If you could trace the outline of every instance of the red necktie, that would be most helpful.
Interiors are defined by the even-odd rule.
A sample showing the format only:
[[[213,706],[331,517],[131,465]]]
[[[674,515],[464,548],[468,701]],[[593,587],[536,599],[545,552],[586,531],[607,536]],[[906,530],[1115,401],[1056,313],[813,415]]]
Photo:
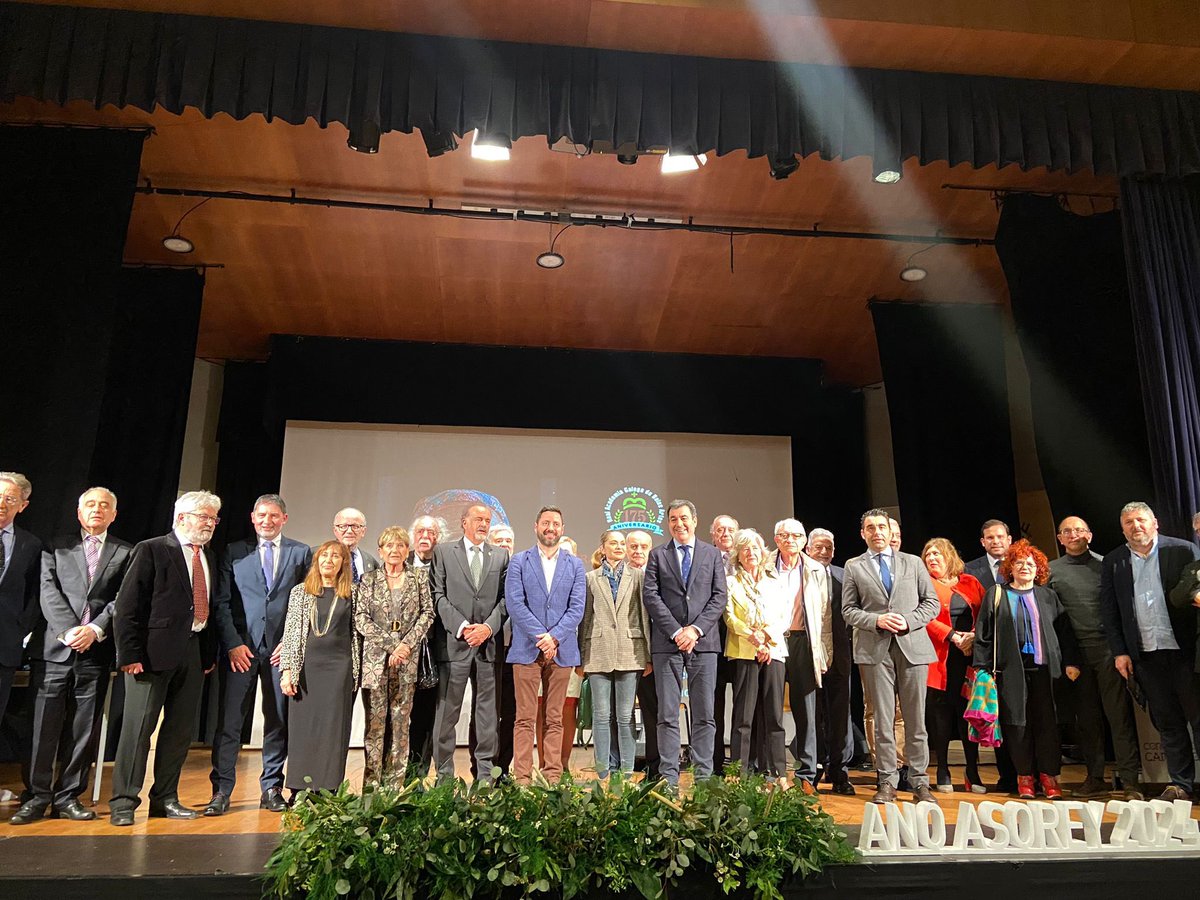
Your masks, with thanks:
[[[202,624],[206,622],[209,612],[209,603],[203,563],[201,557],[201,545],[191,544],[192,552],[192,578],[194,613],[195,621]]]

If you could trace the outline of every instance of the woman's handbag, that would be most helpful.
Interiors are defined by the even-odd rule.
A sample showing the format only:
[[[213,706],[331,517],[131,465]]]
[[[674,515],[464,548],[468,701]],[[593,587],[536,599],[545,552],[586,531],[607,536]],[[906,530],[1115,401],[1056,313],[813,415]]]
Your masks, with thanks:
[[[998,715],[998,689],[996,677],[984,669],[978,667],[974,672],[964,718],[968,721],[968,735],[969,739],[984,746],[993,747],[1001,745],[1003,741]],[[996,585],[993,612],[993,674],[997,669],[998,620],[998,610],[1004,589]]]
[[[438,672],[428,640],[423,639],[419,649],[416,684],[419,689],[428,689],[438,686]]]

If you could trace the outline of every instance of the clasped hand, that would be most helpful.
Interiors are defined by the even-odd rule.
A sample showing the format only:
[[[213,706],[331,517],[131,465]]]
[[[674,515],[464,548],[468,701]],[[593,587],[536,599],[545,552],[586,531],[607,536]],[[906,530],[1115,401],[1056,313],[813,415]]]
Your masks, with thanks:
[[[882,630],[888,631],[897,634],[901,634],[908,631],[908,624],[902,615],[893,612],[889,612],[880,615],[877,620],[877,627]]]
[[[692,652],[696,645],[699,639],[699,635],[695,628],[689,625],[681,629],[674,639],[679,650],[685,653]]]

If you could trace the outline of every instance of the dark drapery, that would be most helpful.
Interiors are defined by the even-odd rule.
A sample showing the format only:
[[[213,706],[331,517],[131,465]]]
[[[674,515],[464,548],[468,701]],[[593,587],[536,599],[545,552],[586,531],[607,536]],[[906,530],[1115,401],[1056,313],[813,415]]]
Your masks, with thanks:
[[[685,152],[746,152],[771,158],[817,153],[824,159],[872,156],[876,170],[899,169],[902,159],[1066,170],[1181,175],[1200,171],[1200,97],[1197,93],[1013,79],[662,55],[386,33],[328,27],[59,6],[8,4],[0,6],[0,97],[28,96],[59,103],[71,100],[179,112],[190,105],[210,117],[221,111],[239,119],[256,113],[290,122],[342,123],[355,147],[377,147],[380,133],[420,129],[429,141],[478,128],[501,141],[534,134],[590,146],[593,141]]]
[[[1122,179],[1121,191],[1124,242],[1136,343],[1159,522],[1171,534],[1191,537],[1191,518],[1200,508],[1200,181],[1173,182]]]
[[[287,419],[322,421],[657,432],[787,435],[792,439],[794,512],[810,526],[824,525],[853,543],[858,515],[866,501],[866,470],[861,396],[853,391],[821,387],[820,363],[814,360],[454,345],[286,336],[274,336],[268,363],[227,366],[220,427],[221,447],[217,488],[229,510],[248,510],[256,495],[279,488],[284,427]],[[579,402],[478,404],[467,399],[483,378],[520,398],[527,387],[548,379],[569,386]],[[234,511],[221,523],[231,541],[249,527],[248,517]],[[367,385],[408,384],[412,373],[429,373],[418,391],[367,389]],[[332,372],[353,372],[362,390],[347,390],[344,377],[332,377]],[[721,510],[701,510],[702,516],[715,516]]]
[[[1104,552],[1122,543],[1118,512],[1125,502],[1136,499],[1153,500],[1148,452],[1122,246],[1120,214],[1114,212],[1081,217],[1063,209],[1055,198],[1013,193],[1005,199],[996,234],[996,250],[1008,281],[1013,315],[1030,382],[1036,444],[1043,480],[1056,523],[1068,515],[1082,516],[1093,529],[1095,548]]]
[[[121,303],[117,282],[144,137],[144,132],[10,126],[0,128],[0,285],[4,314],[3,387],[0,391],[0,468],[22,472],[33,482],[34,494],[19,523],[47,539],[75,521],[76,498],[88,485],[92,460],[101,432],[101,403],[114,350]]]
[[[967,561],[977,555],[980,523],[991,518],[1002,519],[1016,532],[1018,515],[1005,367],[999,307],[959,304],[922,304],[874,301],[871,305],[887,397],[902,528],[907,552],[918,553],[925,540],[935,536],[948,537]]]
[[[110,487],[119,496],[119,519],[113,529],[135,540],[166,532],[171,526],[173,505],[178,488],[204,282],[204,276],[195,270],[123,269],[117,281],[117,306],[112,324],[112,344],[100,415],[100,432],[92,457],[89,482]]]

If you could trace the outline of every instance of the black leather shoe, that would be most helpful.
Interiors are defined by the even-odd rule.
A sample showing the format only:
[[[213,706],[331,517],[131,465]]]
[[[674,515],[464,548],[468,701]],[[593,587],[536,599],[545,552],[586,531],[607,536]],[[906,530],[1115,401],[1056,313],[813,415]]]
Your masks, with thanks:
[[[58,818],[67,819],[77,821],[88,821],[96,819],[96,813],[82,806],[78,799],[72,799],[54,809],[54,815]]]
[[[33,800],[31,800],[22,804],[10,820],[10,824],[15,826],[26,825],[44,818],[49,808],[49,804]]]
[[[274,812],[284,812],[288,807],[287,803],[280,788],[271,788],[262,793],[260,800],[260,809],[264,809]]]
[[[151,806],[149,810],[149,816],[155,818],[161,818],[185,820],[193,819],[200,816],[200,812],[184,806],[176,800],[164,802],[161,806]]]
[[[219,792],[213,794],[210,800],[203,810],[203,815],[207,817],[219,816],[228,811],[230,804],[230,799],[229,795]]]
[[[851,782],[847,781],[838,781],[833,784],[831,789],[834,794],[846,796],[854,796],[856,793],[855,789]]]
[[[132,826],[134,823],[134,811],[131,809],[123,809],[121,810],[115,810],[110,813],[110,824],[114,826]]]

